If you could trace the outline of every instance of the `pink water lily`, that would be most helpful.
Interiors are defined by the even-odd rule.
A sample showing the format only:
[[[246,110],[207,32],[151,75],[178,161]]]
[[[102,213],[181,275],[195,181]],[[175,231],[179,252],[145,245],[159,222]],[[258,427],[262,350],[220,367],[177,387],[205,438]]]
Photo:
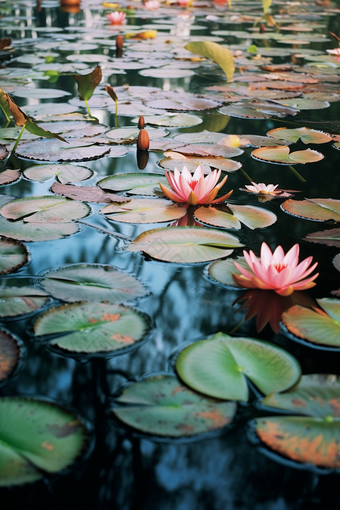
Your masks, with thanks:
[[[221,170],[212,170],[209,175],[205,178],[203,169],[200,164],[192,175],[186,166],[183,167],[182,174],[176,167],[173,172],[165,171],[166,177],[172,189],[170,190],[161,184],[159,184],[164,194],[173,201],[181,203],[187,203],[194,206],[201,204],[214,204],[224,202],[232,193],[232,191],[222,197],[215,199],[218,192],[224,185],[228,177],[227,175],[218,185],[217,183],[221,174]]]
[[[250,270],[244,268],[236,262],[233,263],[241,274],[233,274],[233,278],[238,285],[245,288],[253,289],[255,288],[269,290],[273,290],[278,294],[282,296],[289,296],[296,290],[306,290],[316,285],[313,281],[318,275],[318,273],[308,278],[305,278],[316,268],[318,262],[309,267],[312,261],[312,257],[308,257],[299,264],[299,245],[296,244],[285,254],[281,246],[278,246],[273,253],[266,243],[262,243],[260,261],[251,250],[248,254],[245,250],[243,253]]]
[[[145,9],[150,10],[157,10],[159,8],[160,4],[157,0],[150,0],[148,1],[147,1],[143,4]]]
[[[275,195],[281,193],[281,191],[275,189],[279,186],[277,185],[279,184],[275,185],[272,184],[266,185],[263,183],[258,183],[252,182],[251,185],[245,185],[245,188],[250,192],[261,194],[271,194]]]
[[[107,17],[110,22],[110,24],[115,25],[122,25],[126,17],[126,14],[123,12],[119,11],[115,11],[107,15]]]

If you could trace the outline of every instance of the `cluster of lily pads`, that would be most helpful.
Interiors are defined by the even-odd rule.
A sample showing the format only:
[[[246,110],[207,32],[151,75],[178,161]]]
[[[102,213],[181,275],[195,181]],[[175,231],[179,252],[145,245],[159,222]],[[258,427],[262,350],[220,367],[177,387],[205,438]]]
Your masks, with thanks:
[[[210,1],[183,11],[180,2],[127,9],[128,2],[120,2],[126,24],[109,24],[111,8],[106,4],[89,8],[94,17],[91,29],[81,25],[76,35],[71,25],[64,30],[54,27],[35,49],[35,37],[42,27],[19,26],[33,37],[17,38],[18,20],[0,19],[4,35],[14,37],[1,45],[0,102],[5,124],[0,130],[0,157],[3,162],[0,185],[16,184],[20,179],[48,184],[55,179],[47,195],[18,198],[4,194],[0,198],[0,275],[18,270],[29,261],[29,249],[22,243],[61,240],[90,225],[84,219],[98,211],[108,226],[103,232],[122,240],[127,252],[140,252],[159,261],[180,264],[201,264],[214,261],[201,272],[213,282],[229,288],[245,290],[234,262],[246,270],[246,258],[227,258],[245,243],[225,230],[261,230],[274,225],[278,217],[272,210],[247,204],[249,193],[256,192],[260,198],[288,198],[292,191],[255,183],[247,185],[242,204],[232,198],[223,204],[174,203],[163,196],[168,182],[164,171],[196,171],[198,164],[207,176],[214,169],[229,174],[244,170],[236,157],[248,155],[256,161],[290,166],[322,161],[324,155],[316,149],[293,150],[292,143],[319,145],[328,144],[339,150],[340,136],[304,126],[270,129],[267,134],[227,135],[223,132],[230,118],[271,119],[296,118],[302,111],[328,108],[339,99],[339,58],[304,45],[327,41],[321,17],[338,14],[336,7],[326,11],[310,2],[297,23],[293,4],[276,13],[275,3],[265,0],[250,8],[247,2],[228,2],[220,12]],[[262,340],[219,333],[180,347],[172,357],[170,372],[145,376],[122,387],[109,403],[110,414],[117,427],[126,427],[133,433],[155,439],[201,438],[234,425],[243,405],[251,400],[256,418],[249,424],[250,438],[286,459],[323,470],[339,469],[339,381],[336,375],[302,375],[298,361],[284,349]],[[55,268],[37,276],[34,285],[18,286],[3,284],[0,293],[0,319],[10,326],[0,330],[0,384],[4,384],[23,367],[25,344],[13,333],[14,319],[29,318],[31,339],[60,354],[82,360],[97,356],[106,358],[130,352],[146,342],[152,327],[152,319],[130,304],[149,293],[138,279],[109,265],[83,263]],[[90,450],[90,426],[73,409],[38,398],[3,396],[0,400],[0,485],[22,484],[61,471]],[[340,350],[340,299],[326,297],[315,301],[301,291],[280,295],[269,287],[249,289],[239,299],[247,309],[246,320],[256,316],[258,332],[269,322],[273,330],[317,348]],[[136,151],[139,117],[143,115],[150,141],[149,151],[160,153],[158,163],[151,171],[116,173],[97,179],[92,170],[74,162],[123,157]],[[287,199],[280,206],[289,215],[316,221],[340,221],[340,201],[329,198]],[[135,69],[141,78],[165,79],[164,87],[118,85],[111,89],[113,77]],[[223,82],[198,91],[172,90],[171,79],[192,79],[195,75]],[[339,228],[307,234],[306,241],[340,247]],[[35,80],[55,83],[61,76],[71,79],[80,97],[52,87],[35,87]],[[145,225],[145,230],[134,239],[118,231],[119,224]],[[208,35],[188,37],[188,28],[197,33],[208,22],[223,24]],[[65,99],[69,102],[16,105],[23,99]],[[203,113],[212,118],[210,129],[197,130]],[[118,35],[124,35],[123,55],[115,56]],[[249,40],[253,43],[225,44],[225,36]],[[234,31],[232,23],[250,23],[250,31]],[[137,27],[128,23],[135,16],[152,21]],[[273,57],[292,57],[291,63],[273,63]],[[178,134],[177,129],[195,127],[195,132]],[[279,46],[258,45],[262,41],[275,41]],[[130,125],[118,127],[121,119],[130,118]],[[108,111],[114,119],[114,128],[106,121]],[[309,23],[311,8],[317,18]],[[20,162],[34,161],[28,168]],[[169,224],[153,229],[154,223]],[[96,178],[95,186],[85,181]],[[338,255],[333,262],[340,269]]]

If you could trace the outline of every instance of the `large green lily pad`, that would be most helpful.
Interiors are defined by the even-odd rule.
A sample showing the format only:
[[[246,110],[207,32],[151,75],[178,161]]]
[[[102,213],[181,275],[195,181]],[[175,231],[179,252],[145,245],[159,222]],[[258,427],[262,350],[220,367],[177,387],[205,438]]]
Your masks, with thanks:
[[[35,181],[44,182],[54,177],[56,177],[59,182],[63,184],[78,182],[86,180],[92,177],[93,173],[92,170],[81,166],[77,166],[69,164],[59,165],[61,164],[54,164],[52,165],[36,165],[25,169],[23,173],[27,179]]]
[[[174,375],[165,375],[151,376],[127,386],[119,397],[115,399],[115,406],[111,410],[114,415],[127,425],[145,433],[166,437],[188,437],[220,429],[231,422],[236,411],[236,404],[232,402],[223,402],[205,397],[184,386]]]
[[[126,174],[117,174],[105,178],[99,181],[97,185],[104,190],[117,191],[126,191],[130,194],[137,195],[155,195],[154,189],[161,191],[158,184],[159,183],[165,186],[169,183],[163,174],[148,173],[144,174],[138,173],[128,173]]]
[[[48,297],[44,291],[28,286],[18,287],[10,286],[0,288],[0,317],[14,317],[34,312],[46,304],[48,300]]]
[[[214,262],[208,266],[207,271],[208,275],[214,280],[219,283],[228,287],[238,288],[241,289],[238,285],[234,280],[232,276],[233,273],[239,273],[234,264],[234,260],[244,268],[249,269],[249,267],[244,257],[238,257],[235,259],[228,259]]]
[[[80,227],[74,222],[64,223],[60,222],[48,223],[27,223],[22,220],[17,220],[14,222],[5,218],[0,215],[0,235],[4,237],[21,241],[31,242],[38,241],[49,241],[63,238],[78,232]]]
[[[28,251],[26,246],[13,240],[4,239],[0,239],[0,275],[9,273],[18,269],[26,263],[28,259]]]
[[[213,229],[203,229],[199,227],[168,227],[150,230],[139,235],[126,249],[129,251],[139,252],[141,251],[159,260],[178,263],[198,263],[226,257],[231,254],[234,248],[243,246],[236,237],[221,231]]]
[[[50,345],[71,353],[107,353],[115,351],[124,351],[142,340],[149,328],[149,321],[147,316],[132,308],[104,303],[90,303],[83,302],[74,304],[68,304],[53,308],[40,315],[34,324],[34,332],[37,337],[48,335],[65,334],[50,341]]]
[[[22,343],[19,344],[18,340],[6,330],[0,328],[0,384],[4,382],[15,370],[17,368],[19,361],[23,354],[23,347]]]
[[[143,199],[133,198],[128,203],[122,204],[111,204],[104,207],[100,212],[106,215],[108,219],[125,223],[161,223],[179,219],[187,213],[187,208],[185,205],[173,204],[170,200],[162,199]]]
[[[263,394],[268,394],[274,391],[283,391],[291,387],[300,377],[300,366],[296,359],[286,351],[268,342],[249,338],[233,338],[221,332],[206,339],[194,343],[183,349],[176,360],[176,370],[183,381],[195,390],[208,396],[228,400],[237,400],[248,401],[249,391],[246,376]]]
[[[230,204],[228,202],[227,207],[222,208],[210,207],[200,207],[195,212],[195,218],[200,221],[207,224],[227,229],[231,228],[240,229],[242,223],[252,230],[259,228],[264,228],[269,226],[276,222],[277,218],[275,214],[268,210],[259,207],[253,206]]]
[[[283,128],[277,128],[270,131],[266,134],[276,139],[287,141],[295,143],[300,139],[304,144],[314,143],[315,144],[321,144],[326,143],[332,140],[331,136],[326,133],[312,129],[304,127],[300,128],[293,129]]]
[[[84,425],[74,413],[54,403],[27,397],[8,396],[0,398],[0,486],[18,485],[42,479],[47,474],[56,473],[70,466],[82,452],[86,444],[87,433]]]
[[[316,198],[314,199],[306,199],[302,201],[298,201],[290,199],[286,201],[282,204],[282,209],[292,215],[311,220],[320,221],[324,221],[333,220],[337,222],[340,221],[340,200],[330,199]]]
[[[254,150],[251,155],[256,159],[262,160],[268,162],[285,165],[302,164],[317,162],[323,159],[325,157],[319,152],[311,149],[307,149],[302,151],[297,151],[290,153],[290,150],[288,146],[280,146],[276,147],[270,147],[272,148],[265,147]]]
[[[147,292],[143,285],[136,278],[129,274],[123,272],[112,266],[104,265],[76,264],[50,271],[44,274],[44,277],[40,283],[45,290],[54,297],[69,302],[84,301],[101,302],[108,302],[114,304],[122,303],[136,299],[146,294]]]

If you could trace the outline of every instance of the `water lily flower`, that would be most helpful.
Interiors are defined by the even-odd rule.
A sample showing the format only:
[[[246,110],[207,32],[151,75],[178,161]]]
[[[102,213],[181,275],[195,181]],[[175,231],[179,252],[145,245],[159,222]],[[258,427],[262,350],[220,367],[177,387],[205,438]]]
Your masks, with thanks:
[[[245,185],[246,190],[253,193],[261,194],[265,194],[276,195],[281,193],[281,190],[277,190],[278,184],[276,185],[271,184],[267,185],[263,183],[258,183],[252,182],[251,185]]]
[[[125,21],[126,15],[124,12],[118,11],[114,11],[114,12],[107,15],[108,20],[109,20],[111,25],[121,25]]]
[[[218,185],[217,183],[221,174],[221,170],[214,170],[205,178],[204,173],[202,166],[200,164],[192,175],[186,166],[183,167],[182,174],[176,167],[173,172],[165,171],[166,177],[172,189],[170,190],[161,184],[159,184],[164,194],[173,201],[181,203],[187,203],[194,206],[201,204],[213,204],[225,201],[232,193],[232,191],[217,200],[215,198],[218,192],[224,185],[228,177],[227,175]]]
[[[149,0],[144,3],[144,8],[148,10],[157,10],[159,8],[160,4],[157,0]]]
[[[239,136],[235,135],[227,135],[217,142],[217,144],[226,146],[231,147],[238,147],[242,146],[249,145],[251,144],[249,140],[245,138],[240,138]]]
[[[312,261],[312,257],[308,257],[300,263],[298,263],[299,253],[299,245],[296,244],[285,254],[281,246],[278,246],[273,253],[266,243],[262,243],[260,260],[259,261],[252,251],[249,252],[243,251],[244,256],[249,267],[249,271],[236,262],[233,263],[241,274],[233,274],[233,278],[238,285],[245,288],[253,289],[255,288],[267,290],[273,290],[278,294],[282,296],[288,296],[297,290],[306,290],[316,285],[313,280],[315,280],[319,273],[307,278],[306,277],[314,270],[318,263],[316,263],[309,267]]]

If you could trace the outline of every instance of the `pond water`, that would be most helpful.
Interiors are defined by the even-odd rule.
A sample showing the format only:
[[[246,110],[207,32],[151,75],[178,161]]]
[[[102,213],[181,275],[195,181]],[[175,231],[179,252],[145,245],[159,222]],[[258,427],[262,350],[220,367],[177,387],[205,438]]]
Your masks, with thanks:
[[[334,34],[340,35],[340,2],[275,2],[216,1],[105,4],[92,0],[61,7],[57,1],[0,1],[0,43],[7,37],[0,52],[1,123],[0,132],[0,245],[0,495],[4,508],[73,508],[135,510],[240,509],[269,510],[339,508],[340,426],[340,304],[339,297],[340,197],[339,157],[340,141],[340,57],[326,52],[339,46]],[[245,295],[231,275],[238,272],[231,261],[252,250],[258,258],[264,241],[273,250],[280,245],[285,252],[299,242],[301,261],[310,256],[318,263],[316,286],[283,297],[272,290],[252,290]],[[220,170],[229,177],[218,197],[234,190],[226,205],[170,207],[158,185],[159,180],[170,190],[164,171],[187,165],[192,172],[199,164]],[[150,139],[150,151],[137,151],[138,120],[142,114]],[[245,190],[252,182],[279,185],[277,194],[258,194]],[[78,87],[76,81],[96,69],[98,83]],[[127,14],[123,24],[110,24],[107,15],[116,10]],[[35,124],[66,139],[40,138]],[[112,86],[118,99],[118,116],[115,103],[104,87]],[[124,35],[122,54],[116,50],[116,35]],[[16,148],[15,142],[25,122],[26,128]],[[227,67],[227,75],[213,60]],[[145,208],[140,200],[152,200]]]

